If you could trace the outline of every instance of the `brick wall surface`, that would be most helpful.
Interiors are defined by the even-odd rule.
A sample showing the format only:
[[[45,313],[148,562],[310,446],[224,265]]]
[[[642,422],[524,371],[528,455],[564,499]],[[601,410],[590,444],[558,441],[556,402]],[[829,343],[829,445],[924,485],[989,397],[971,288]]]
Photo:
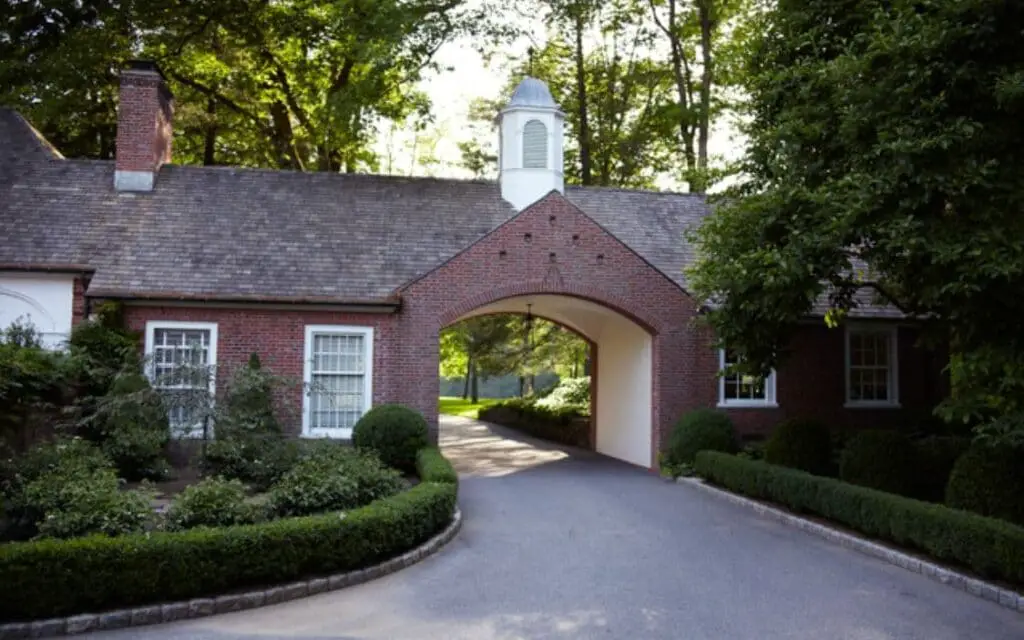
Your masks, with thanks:
[[[378,403],[397,397],[392,389],[387,356],[395,322],[392,315],[297,310],[225,309],[193,307],[126,306],[125,319],[128,328],[144,333],[147,321],[216,322],[218,331],[217,356],[219,373],[218,390],[222,389],[232,369],[247,364],[251,353],[258,353],[265,368],[275,373],[301,383],[304,375],[305,325],[346,325],[369,326],[374,328],[373,402]],[[300,384],[292,389],[287,405],[300,410],[304,399]],[[285,426],[293,435],[301,432],[301,420],[293,419]]]
[[[172,134],[172,102],[160,74],[155,71],[129,69],[122,72],[119,96],[115,168],[120,171],[154,171],[163,163],[170,162]]]
[[[438,331],[477,308],[508,297],[545,293],[580,297],[603,305],[627,316],[651,333],[653,345],[653,447],[656,452],[677,417],[692,408],[716,406],[718,355],[712,346],[710,329],[698,322],[693,299],[562,197],[554,193],[401,291],[402,310],[396,315],[347,313],[327,311],[128,306],[125,317],[130,328],[143,331],[147,320],[201,321],[218,323],[218,363],[228,369],[245,363],[254,351],[273,372],[302,380],[304,361],[304,331],[307,324],[363,325],[375,327],[373,402],[401,402],[425,414],[436,438],[438,379]],[[786,417],[817,417],[837,427],[900,426],[925,415],[946,390],[939,372],[942,359],[914,347],[914,330],[901,327],[899,334],[900,409],[845,409],[844,332],[810,324],[799,331],[787,359],[777,372],[777,409],[727,409],[742,434],[764,434]],[[301,390],[296,390],[292,402],[301,408]]]
[[[713,379],[715,364],[699,334],[689,328],[696,311],[692,298],[559,195],[551,194],[436,270],[402,290],[403,308],[397,322],[393,352],[388,354],[395,379],[391,388],[400,400],[423,412],[435,429],[437,422],[438,336],[440,329],[481,306],[509,297],[541,293],[574,296],[602,304],[632,319],[653,335],[653,445],[656,450],[670,426],[683,411],[698,404],[709,379]]]

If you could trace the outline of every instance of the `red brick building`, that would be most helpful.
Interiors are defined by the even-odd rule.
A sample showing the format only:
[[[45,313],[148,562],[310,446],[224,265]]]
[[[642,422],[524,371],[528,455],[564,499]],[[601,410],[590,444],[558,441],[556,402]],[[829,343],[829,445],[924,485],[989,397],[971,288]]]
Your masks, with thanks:
[[[66,160],[17,114],[0,108],[0,324],[26,315],[55,343],[100,300],[122,300],[129,325],[141,332],[155,371],[172,372],[187,351],[222,369],[242,364],[255,351],[273,371],[298,378],[317,389],[294,398],[302,413],[297,435],[347,438],[356,419],[373,403],[400,402],[416,408],[437,425],[438,335],[441,328],[478,313],[527,312],[559,322],[584,336],[594,345],[594,434],[597,451],[649,468],[672,422],[695,407],[722,407],[745,433],[764,433],[785,416],[819,417],[837,426],[897,425],[922,419],[942,396],[941,360],[914,347],[915,327],[890,308],[862,304],[843,328],[827,330],[820,318],[809,318],[783,367],[766,380],[717,376],[728,359],[699,320],[701,305],[689,295],[684,271],[695,257],[683,234],[711,212],[699,195],[564,186],[562,176],[562,116],[543,83],[527,78],[501,113],[501,178],[493,182],[170,165],[172,102],[158,69],[140,62],[123,72],[116,162]]]

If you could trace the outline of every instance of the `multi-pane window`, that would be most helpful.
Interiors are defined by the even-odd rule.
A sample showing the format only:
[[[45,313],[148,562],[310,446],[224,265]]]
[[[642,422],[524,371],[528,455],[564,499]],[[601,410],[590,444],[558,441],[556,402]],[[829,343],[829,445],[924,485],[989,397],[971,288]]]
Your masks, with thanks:
[[[774,370],[768,377],[764,377],[735,372],[721,374],[719,381],[719,406],[775,406],[775,375]],[[740,362],[734,351],[722,349],[719,354],[720,360],[720,371],[724,372]]]
[[[850,327],[847,332],[847,401],[852,404],[895,404],[897,400],[896,371],[896,332],[890,328],[864,328]]]
[[[348,438],[355,424],[371,404],[372,364],[372,328],[362,327],[308,326],[306,332],[306,382],[308,386],[304,419],[304,431],[306,435]]]
[[[214,391],[214,368],[216,364],[216,324],[207,323],[151,322],[147,326],[146,348],[153,387],[161,393],[168,407],[171,427],[180,436],[199,437],[203,435],[203,419]]]

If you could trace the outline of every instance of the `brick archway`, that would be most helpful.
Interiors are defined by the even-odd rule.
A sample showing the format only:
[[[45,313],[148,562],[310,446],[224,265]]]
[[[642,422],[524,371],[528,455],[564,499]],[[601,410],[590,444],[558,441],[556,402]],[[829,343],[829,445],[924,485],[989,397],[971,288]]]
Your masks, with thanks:
[[[556,192],[551,194],[517,215],[451,259],[398,291],[403,306],[395,324],[389,328],[394,334],[380,338],[382,398],[410,404],[425,415],[437,436],[438,338],[440,329],[472,311],[505,299],[531,295],[554,295],[581,299],[602,306],[642,328],[650,336],[651,382],[651,461],[673,422],[687,409],[706,405],[707,380],[714,378],[717,362],[707,346],[707,336],[690,322],[696,315],[696,305],[687,293]]]
[[[649,313],[644,309],[631,308],[630,302],[588,283],[577,283],[569,285],[548,282],[543,280],[537,280],[505,284],[485,291],[478,292],[455,302],[441,312],[438,319],[437,330],[446,327],[479,308],[510,298],[548,294],[583,299],[603,306],[618,313],[634,322],[653,335],[658,334],[663,323],[661,319]]]

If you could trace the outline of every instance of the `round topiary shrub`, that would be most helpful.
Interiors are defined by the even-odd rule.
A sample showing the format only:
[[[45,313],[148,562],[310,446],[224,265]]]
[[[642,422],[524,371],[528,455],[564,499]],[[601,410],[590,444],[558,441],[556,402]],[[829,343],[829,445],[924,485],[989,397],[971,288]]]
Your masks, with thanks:
[[[724,413],[709,409],[697,409],[686,414],[675,424],[661,456],[661,465],[671,468],[692,464],[698,451],[709,450],[734,453],[738,450],[737,439],[734,426],[730,418]]]
[[[831,475],[833,467],[832,460],[832,436],[828,427],[822,422],[809,419],[792,419],[781,422],[774,430],[765,446],[764,458],[767,463],[798,469],[817,475]]]
[[[385,404],[374,407],[361,417],[354,427],[352,438],[355,447],[374,451],[384,463],[403,472],[414,472],[417,451],[429,444],[428,426],[422,415],[412,409],[396,404]]]
[[[899,432],[887,430],[865,430],[852,437],[847,444],[840,457],[840,478],[844,481],[879,490],[906,496],[913,496],[918,482],[919,457],[913,443],[907,435]]]
[[[992,446],[979,443],[973,446],[957,460],[950,475],[946,496],[946,502],[948,506],[1024,525],[1024,453],[1021,449],[1004,446]]]

